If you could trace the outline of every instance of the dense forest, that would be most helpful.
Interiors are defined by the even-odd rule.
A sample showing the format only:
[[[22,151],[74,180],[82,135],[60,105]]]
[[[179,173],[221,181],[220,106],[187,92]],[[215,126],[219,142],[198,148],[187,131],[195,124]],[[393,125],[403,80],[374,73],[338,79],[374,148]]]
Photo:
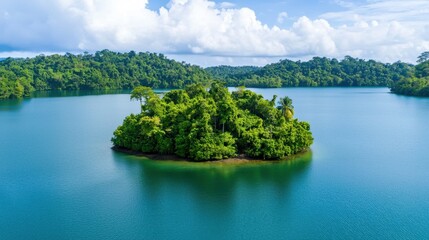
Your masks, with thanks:
[[[140,86],[135,88],[131,93],[131,98],[139,101],[141,105],[141,114],[132,114],[124,119],[123,124],[116,129],[112,141],[116,148],[125,149],[146,153],[175,154],[183,158],[196,161],[215,160],[233,157],[239,154],[244,154],[249,157],[260,159],[279,159],[306,150],[313,142],[310,126],[307,122],[301,122],[293,118],[293,112],[292,100],[287,97],[280,98],[278,107],[276,107],[277,95],[271,100],[267,100],[252,91],[241,88],[231,94],[222,82],[214,82],[207,88],[200,84],[191,84],[180,90],[173,90],[166,93],[162,98],[153,92],[151,88]]]
[[[192,65],[168,59],[163,54],[147,53],[137,53],[133,51],[126,53],[119,53],[106,50],[90,54],[86,53],[76,55],[68,53],[64,55],[40,56],[22,59],[8,58],[0,61],[0,99],[28,97],[34,91],[63,90],[108,90],[129,89],[141,85],[156,88],[167,88],[178,89],[194,83],[201,83],[208,84],[213,79],[225,82],[227,86],[264,87],[299,87],[352,86],[389,86],[394,93],[421,96],[427,96],[428,89],[429,63],[427,63],[428,52],[421,54],[418,66],[400,62],[389,64],[368,60],[359,59],[348,56],[341,60],[317,57],[305,62],[286,60],[260,67],[245,66],[239,67],[226,66],[210,67],[205,69]]]
[[[391,90],[393,93],[405,95],[414,96],[429,97],[429,52],[423,52],[418,58],[418,62],[419,64],[415,66],[415,70],[412,76],[401,80],[397,82],[391,86]]]
[[[202,68],[168,59],[163,54],[147,53],[136,53],[132,51],[128,53],[118,53],[106,50],[91,54],[75,55],[68,53],[64,55],[39,56],[32,58],[19,59],[7,58],[0,62],[0,99],[28,97],[32,91],[59,90],[97,90],[120,89],[131,89],[136,86],[141,85],[149,86],[155,88],[182,88],[189,84],[207,82],[210,77]]]
[[[208,67],[204,69],[214,78],[218,80],[222,80],[234,77],[237,78],[237,77],[246,75],[251,74],[261,69],[263,67],[251,66],[232,66],[223,65],[219,66],[213,67]]]
[[[400,62],[389,64],[382,63],[371,60],[366,60],[354,58],[347,56],[343,60],[315,57],[307,62],[284,60],[277,63],[267,65],[261,68],[247,67],[240,67],[236,68],[223,66],[206,68],[213,78],[227,81],[227,86],[266,87],[315,87],[338,86],[389,86],[403,78],[411,76],[413,71],[413,65]]]

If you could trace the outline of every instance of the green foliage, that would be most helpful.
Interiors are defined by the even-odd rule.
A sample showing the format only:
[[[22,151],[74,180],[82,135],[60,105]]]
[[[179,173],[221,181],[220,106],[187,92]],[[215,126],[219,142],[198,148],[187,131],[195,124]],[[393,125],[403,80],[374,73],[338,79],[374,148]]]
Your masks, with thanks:
[[[59,90],[98,90],[131,89],[140,85],[156,88],[184,88],[187,84],[208,82],[210,76],[200,67],[174,61],[167,59],[163,54],[145,53],[136,53],[132,51],[128,53],[118,53],[104,50],[91,54],[75,55],[68,53],[62,56],[58,55],[45,56],[41,55],[33,58],[19,59],[14,59],[10,58],[0,61],[0,98],[13,98],[28,97],[32,91]],[[16,89],[17,82],[25,88],[23,93],[20,88]]]
[[[229,78],[237,79],[244,75],[246,75],[255,72],[260,69],[260,67],[252,66],[239,66],[235,67],[231,66],[221,65],[222,66],[210,67],[205,68],[206,71],[217,80],[223,80]]]
[[[417,62],[420,63],[422,63],[429,60],[429,51],[428,51],[421,53],[418,57],[418,58]]]
[[[141,110],[144,111],[143,106],[143,101],[145,101],[148,105],[149,103],[148,101],[152,98],[154,98],[156,94],[153,92],[151,88],[143,86],[137,86],[131,91],[130,98],[132,100],[137,100],[139,101],[141,106]]]
[[[331,59],[319,57],[315,57],[311,60],[306,62],[286,60],[283,60],[277,63],[267,65],[261,68],[253,67],[231,67],[223,66],[207,68],[205,70],[215,78],[223,80],[230,86],[263,87],[315,87],[338,86],[388,86],[404,77],[410,76],[413,71],[413,66],[409,64],[398,62],[391,64],[385,64],[371,60],[367,61],[346,56],[343,60]]]
[[[286,106],[275,107],[276,96],[270,101],[251,91],[240,88],[235,92],[231,93],[219,82],[213,82],[208,91],[203,85],[191,85],[183,90],[173,90],[167,93],[161,99],[149,89],[145,88],[145,99],[142,107],[143,111],[139,114],[126,117],[122,125],[115,130],[112,140],[115,147],[125,148],[146,153],[173,153],[181,157],[196,161],[217,160],[236,156],[238,154],[244,154],[252,158],[265,159],[279,159],[297,153],[306,149],[311,145],[313,140],[308,123],[299,121],[283,113],[285,107],[293,109],[291,100],[287,97],[280,100]],[[140,92],[141,88],[137,87],[133,92]]]
[[[420,64],[415,67],[409,64],[398,62],[391,64],[385,64],[371,60],[367,61],[346,56],[343,60],[316,57],[306,62],[285,60],[262,67],[245,66],[241,67],[222,66],[203,69],[199,67],[167,59],[164,55],[152,53],[136,53],[132,51],[128,53],[118,53],[106,50],[102,50],[92,54],[75,55],[68,53],[64,55],[38,56],[33,58],[19,59],[8,58],[0,61],[0,99],[29,97],[32,91],[61,90],[100,90],[131,89],[140,85],[155,88],[166,88],[179,89],[197,83],[209,83],[211,78],[223,81],[229,86],[264,87],[283,87],[348,86],[390,86],[402,79],[415,76],[420,78],[429,75],[429,64],[427,52],[423,53],[419,57]],[[190,90],[189,97],[193,98],[195,94],[204,94],[204,85],[198,85],[199,89]]]
[[[429,75],[429,61],[426,61],[419,64],[415,67],[415,76],[420,78],[424,77],[428,77]]]
[[[393,93],[412,96],[429,97],[429,52],[424,52],[419,56],[418,60],[419,64],[415,66],[415,72],[411,77],[405,78],[397,82],[391,86],[391,90]]]
[[[404,95],[414,96],[429,97],[429,77],[420,78],[412,77],[410,78],[404,79],[398,82],[390,88],[393,93]]]
[[[281,98],[280,99],[278,109],[279,109],[283,112],[282,113],[286,120],[289,120],[293,118],[294,112],[294,108],[292,104],[292,99],[286,96],[287,97]]]

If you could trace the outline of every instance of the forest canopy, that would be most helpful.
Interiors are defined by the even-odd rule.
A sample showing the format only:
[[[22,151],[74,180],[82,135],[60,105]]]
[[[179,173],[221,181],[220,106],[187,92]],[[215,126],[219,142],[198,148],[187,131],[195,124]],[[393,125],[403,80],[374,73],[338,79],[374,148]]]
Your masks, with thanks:
[[[415,66],[415,70],[411,76],[403,79],[397,82],[391,86],[391,90],[393,93],[412,96],[429,97],[429,52],[424,52],[419,56],[417,61],[419,64]]]
[[[130,89],[140,85],[156,88],[182,88],[189,84],[207,82],[211,77],[200,67],[167,59],[163,54],[147,53],[137,53],[133,51],[126,53],[119,53],[106,50],[90,54],[86,53],[77,55],[68,53],[64,55],[55,54],[48,56],[41,55],[33,58],[18,59],[8,58],[0,62],[0,99],[28,97],[34,91],[61,90],[107,90]]]
[[[353,86],[389,86],[403,78],[411,76],[413,69],[413,65],[400,62],[396,62],[392,64],[381,63],[373,60],[366,60],[354,58],[347,56],[343,60],[331,59],[324,57],[315,57],[308,61],[301,61],[281,60],[280,62],[267,65],[261,68],[255,67],[232,67],[226,66],[210,67],[205,69],[213,78],[226,81],[228,86],[265,87],[317,87],[340,86],[344,87]]]
[[[8,58],[0,61],[0,99],[29,97],[33,91],[68,90],[110,90],[131,89],[140,85],[162,89],[182,89],[187,85],[197,83],[208,84],[215,79],[224,82],[228,86],[263,87],[294,87],[361,86],[392,86],[392,92],[411,95],[425,95],[427,83],[423,75],[427,70],[427,61],[429,53],[425,52],[419,57],[417,66],[400,62],[396,62],[392,64],[354,58],[347,56],[341,60],[319,57],[315,57],[308,61],[297,61],[285,60],[262,67],[244,66],[238,67],[226,66],[210,67],[203,69],[197,66],[168,59],[163,54],[149,53],[137,53],[133,51],[126,53],[119,53],[106,50],[102,50],[91,54],[85,53],[76,55],[68,53],[64,55],[55,54],[48,56],[41,55],[33,58]]]
[[[313,141],[309,123],[299,121],[293,117],[294,112],[291,98],[285,97],[280,99],[276,108],[277,95],[270,100],[266,100],[262,96],[244,88],[239,88],[231,94],[222,82],[213,82],[208,89],[200,84],[192,84],[181,90],[173,90],[168,92],[162,97],[154,93],[151,88],[140,86],[135,88],[131,94],[131,98],[141,103],[141,113],[127,116],[122,125],[115,130],[112,141],[115,148],[126,149],[144,153],[173,154],[194,161],[216,160],[234,157],[239,154],[243,154],[250,158],[263,159],[278,159],[298,153],[307,149]]]

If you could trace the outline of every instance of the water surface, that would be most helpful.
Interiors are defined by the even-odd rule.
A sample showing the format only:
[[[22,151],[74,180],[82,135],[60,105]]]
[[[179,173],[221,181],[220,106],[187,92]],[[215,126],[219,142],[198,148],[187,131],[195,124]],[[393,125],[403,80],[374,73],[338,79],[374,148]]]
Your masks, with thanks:
[[[293,99],[297,118],[310,122],[315,140],[311,152],[291,162],[270,163],[223,167],[207,165],[151,161],[111,151],[110,139],[113,131],[128,114],[139,111],[138,102],[130,102],[127,94],[70,97],[33,98],[21,101],[0,101],[0,239],[369,239],[429,239],[429,159],[426,154],[429,137],[427,122],[429,118],[429,99],[391,95],[386,88],[293,88],[289,89],[253,89],[268,98],[275,94],[281,97],[287,95]]]

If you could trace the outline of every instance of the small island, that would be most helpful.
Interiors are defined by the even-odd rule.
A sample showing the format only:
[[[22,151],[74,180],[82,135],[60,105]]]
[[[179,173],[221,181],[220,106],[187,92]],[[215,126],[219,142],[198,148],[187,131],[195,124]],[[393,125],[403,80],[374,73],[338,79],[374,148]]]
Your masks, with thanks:
[[[208,87],[198,84],[188,85],[184,90],[173,90],[168,92],[162,97],[154,93],[151,88],[140,86],[135,88],[131,93],[131,99],[138,100],[141,106],[141,113],[127,116],[122,125],[115,130],[112,140],[115,149],[144,154],[173,154],[181,158],[191,161],[205,161],[226,159],[238,156],[254,159],[271,160],[284,158],[307,150],[313,141],[309,124],[293,118],[294,112],[291,99],[287,97],[280,98],[278,107],[276,107],[277,96],[273,96],[273,100],[266,100],[262,96],[244,88],[239,88],[231,94],[222,82],[214,82]]]

